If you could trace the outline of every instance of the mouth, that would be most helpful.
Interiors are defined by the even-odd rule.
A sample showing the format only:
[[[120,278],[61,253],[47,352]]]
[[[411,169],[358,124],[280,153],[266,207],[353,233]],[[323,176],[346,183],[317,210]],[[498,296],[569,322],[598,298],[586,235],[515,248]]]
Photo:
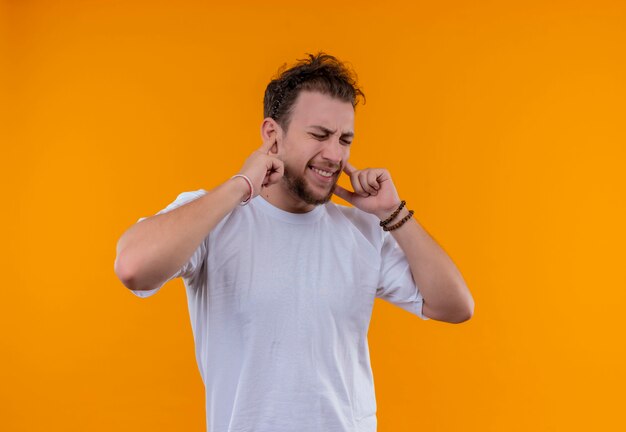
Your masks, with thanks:
[[[318,176],[322,177],[324,179],[330,180],[335,176],[338,171],[339,170],[335,170],[323,169],[313,166],[308,166],[309,169]]]
[[[337,177],[338,169],[328,168],[327,167],[321,168],[318,166],[309,165],[308,168],[311,172],[316,180],[320,183],[329,184],[335,181]]]

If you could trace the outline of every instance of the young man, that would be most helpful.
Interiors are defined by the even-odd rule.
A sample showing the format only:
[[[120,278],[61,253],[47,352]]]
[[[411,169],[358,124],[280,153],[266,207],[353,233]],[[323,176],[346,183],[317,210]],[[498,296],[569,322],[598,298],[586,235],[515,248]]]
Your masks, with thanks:
[[[389,172],[384,169],[357,169],[348,162],[354,131],[354,108],[361,93],[349,71],[334,57],[320,53],[283,72],[267,86],[261,134],[263,145],[249,156],[238,174],[213,189],[182,193],[173,203],[153,217],[142,218],[120,238],[114,270],[125,286],[142,298],[153,294],[172,278],[184,277],[199,367],[206,389],[207,429],[212,432],[243,431],[266,432],[375,431],[377,423],[375,393],[366,338],[375,297],[382,298],[421,318],[458,323],[471,318],[474,301],[454,263],[413,218],[399,197]],[[343,171],[350,177],[353,191],[346,190],[335,183]],[[333,193],[351,203],[353,207],[339,206],[329,201]]]

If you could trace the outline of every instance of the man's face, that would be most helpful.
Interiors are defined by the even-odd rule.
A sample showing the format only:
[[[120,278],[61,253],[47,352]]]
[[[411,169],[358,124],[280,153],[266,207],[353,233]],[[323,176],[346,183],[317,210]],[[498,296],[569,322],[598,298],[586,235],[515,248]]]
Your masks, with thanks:
[[[342,170],[348,159],[354,132],[354,109],[351,103],[342,101],[318,92],[301,91],[295,102],[287,134],[283,136],[282,147],[279,157],[283,160],[285,169],[283,180],[289,191],[307,204],[319,205],[329,201]]]

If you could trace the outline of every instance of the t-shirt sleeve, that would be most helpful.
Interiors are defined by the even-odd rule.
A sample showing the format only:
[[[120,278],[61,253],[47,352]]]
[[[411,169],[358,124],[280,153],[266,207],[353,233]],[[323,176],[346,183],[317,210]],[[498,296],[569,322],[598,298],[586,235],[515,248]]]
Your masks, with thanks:
[[[430,319],[423,315],[422,309],[423,303],[423,298],[413,278],[408,262],[404,253],[391,234],[385,231],[381,253],[382,257],[379,286],[375,296],[393,304],[425,320]]]
[[[195,277],[201,267],[207,256],[207,241],[204,239],[185,264],[171,276],[160,286],[151,290],[129,290],[137,296],[143,298],[152,296],[163,286],[169,281],[178,277],[182,277],[186,279],[191,279]],[[184,192],[178,195],[176,199],[165,208],[156,213],[155,215],[166,213],[192,201],[199,198],[207,193],[204,189],[200,189],[196,191]],[[138,223],[148,218],[146,217],[140,217],[137,222]]]

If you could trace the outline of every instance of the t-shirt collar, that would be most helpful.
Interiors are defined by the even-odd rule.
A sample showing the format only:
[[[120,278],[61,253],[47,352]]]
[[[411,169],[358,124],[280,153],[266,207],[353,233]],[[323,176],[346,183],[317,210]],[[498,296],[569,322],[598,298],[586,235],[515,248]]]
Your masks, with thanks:
[[[250,204],[259,209],[270,216],[288,223],[300,224],[311,223],[317,221],[323,213],[323,205],[319,205],[309,212],[303,213],[294,213],[285,211],[273,205],[260,195],[259,195],[253,199]]]

